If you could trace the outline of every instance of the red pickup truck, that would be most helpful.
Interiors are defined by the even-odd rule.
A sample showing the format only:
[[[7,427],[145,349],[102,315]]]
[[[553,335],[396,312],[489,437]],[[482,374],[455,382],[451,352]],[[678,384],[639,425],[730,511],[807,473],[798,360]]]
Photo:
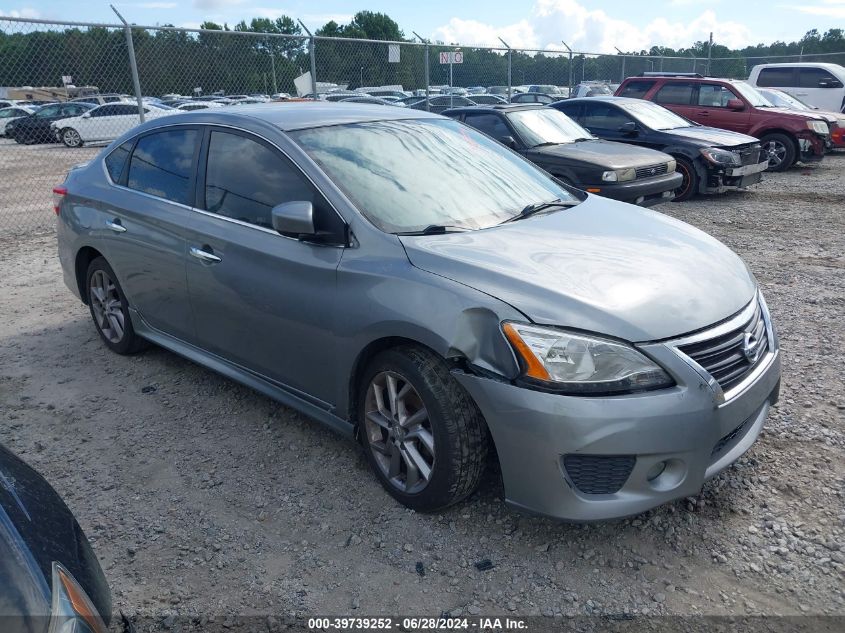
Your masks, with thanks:
[[[696,123],[743,133],[759,138],[764,152],[769,155],[769,171],[783,171],[798,161],[820,161],[824,156],[829,137],[828,123],[810,112],[792,111],[775,107],[747,82],[736,80],[711,78],[698,75],[668,75],[646,73],[642,76],[626,78],[616,91],[615,96],[640,98],[655,102]]]

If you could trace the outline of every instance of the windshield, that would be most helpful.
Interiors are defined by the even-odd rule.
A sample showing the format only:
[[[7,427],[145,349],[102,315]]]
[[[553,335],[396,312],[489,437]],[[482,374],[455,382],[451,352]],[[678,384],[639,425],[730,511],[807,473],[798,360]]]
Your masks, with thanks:
[[[635,102],[620,102],[616,104],[620,107],[643,125],[654,130],[666,130],[693,126],[693,123],[669,110],[661,106],[645,101],[639,101]]]
[[[766,99],[761,93],[748,83],[740,81],[736,81],[729,84],[734,88],[754,107],[771,107],[774,105]]]
[[[782,107],[799,110],[806,111],[812,110],[812,108],[797,98],[784,92],[779,92],[768,90],[760,90],[761,94],[776,107]]]
[[[367,218],[383,231],[395,233],[419,231],[432,225],[456,226],[474,229],[490,227],[516,215],[528,204],[559,199],[565,202],[578,202],[576,198],[539,169],[492,139],[456,121],[437,119],[421,120],[391,120],[307,129],[289,133],[293,138],[347,195]]]
[[[519,135],[530,148],[545,144],[571,143],[583,139],[589,139],[593,138],[589,132],[560,111],[549,108],[537,108],[528,110],[514,111],[508,115],[508,119],[514,127]]]

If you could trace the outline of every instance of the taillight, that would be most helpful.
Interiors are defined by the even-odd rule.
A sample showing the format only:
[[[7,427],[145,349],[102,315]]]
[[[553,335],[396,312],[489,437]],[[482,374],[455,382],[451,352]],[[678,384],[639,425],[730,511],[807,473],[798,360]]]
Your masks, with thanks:
[[[67,189],[62,186],[57,186],[52,189],[53,195],[53,209],[55,214],[58,215],[60,214],[60,208],[62,201],[63,197],[67,194]]]

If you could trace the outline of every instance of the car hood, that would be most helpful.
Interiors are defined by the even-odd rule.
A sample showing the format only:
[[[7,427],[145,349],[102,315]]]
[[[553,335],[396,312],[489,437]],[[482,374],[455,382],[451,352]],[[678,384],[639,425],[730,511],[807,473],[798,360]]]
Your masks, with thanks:
[[[483,230],[427,236],[404,236],[400,237],[412,265],[491,295],[515,307],[533,321],[601,333],[634,342],[662,340],[707,327],[738,312],[754,297],[756,283],[743,261],[719,241],[696,228],[663,215],[634,206],[591,195],[579,206]]]
[[[532,148],[529,151],[543,158],[552,159],[556,158],[589,163],[605,169],[621,169],[635,167],[641,167],[671,160],[671,156],[655,150],[617,142],[602,140],[588,140],[574,143],[559,144]]]
[[[677,128],[663,131],[667,133],[682,136],[689,139],[700,141],[702,146],[707,146],[730,147],[759,142],[757,138],[740,133],[707,126],[690,126],[692,127]]]

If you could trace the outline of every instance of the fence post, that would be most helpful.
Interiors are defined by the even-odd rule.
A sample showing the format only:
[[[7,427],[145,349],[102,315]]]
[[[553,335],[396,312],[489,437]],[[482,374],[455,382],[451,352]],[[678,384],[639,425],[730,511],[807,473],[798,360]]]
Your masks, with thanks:
[[[621,72],[621,76],[620,83],[624,81],[625,77],[626,77],[625,72],[626,59],[625,55],[618,47],[614,47],[622,58]]]
[[[510,102],[512,95],[512,50],[510,46],[500,37],[498,39],[502,42],[502,43],[508,50],[508,102]]]
[[[561,43],[565,46],[569,53],[569,88],[569,96],[572,97],[573,79],[573,53],[571,48],[564,42]]]
[[[714,33],[710,32],[709,37],[707,54],[707,58],[705,74],[706,76],[710,76],[711,72],[712,48],[713,40],[713,34]]]
[[[429,42],[414,31],[412,32],[419,40],[425,44],[424,48],[425,54],[424,66],[425,70],[425,99],[426,111],[430,111],[430,65],[429,67],[430,62],[429,57],[430,53],[429,46]]]
[[[136,61],[132,34],[130,25],[125,20],[113,5],[109,5],[124,25],[124,30],[126,38],[132,79],[139,112],[140,123],[145,123],[145,116],[142,96]]]
[[[315,45],[315,38],[301,20],[298,20],[299,23],[309,36],[309,41],[310,71],[311,76],[312,92],[314,100],[318,99],[317,87],[316,68]]]

